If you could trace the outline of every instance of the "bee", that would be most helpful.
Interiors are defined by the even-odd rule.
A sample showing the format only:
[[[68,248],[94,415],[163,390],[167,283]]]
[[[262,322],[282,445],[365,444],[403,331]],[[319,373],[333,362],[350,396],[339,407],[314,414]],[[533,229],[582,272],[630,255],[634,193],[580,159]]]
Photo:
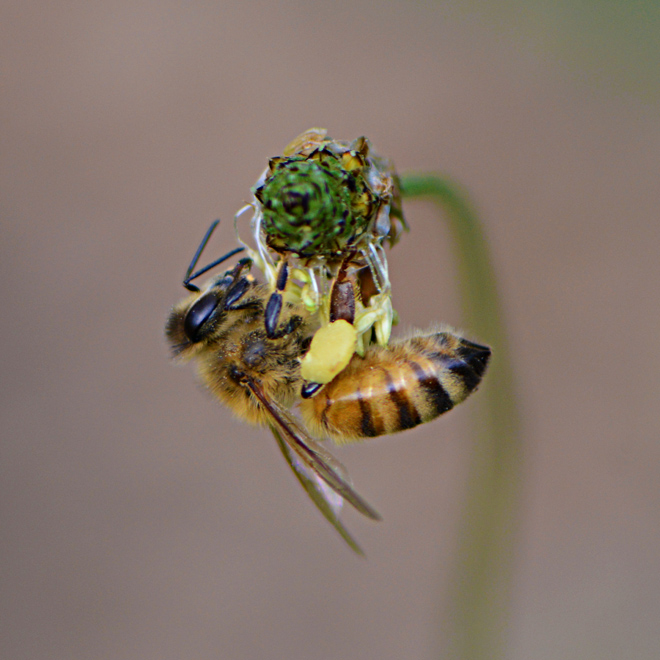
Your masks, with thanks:
[[[250,275],[251,259],[242,257],[233,268],[210,279],[200,290],[190,281],[238,253],[236,249],[193,274],[196,263],[208,238],[208,231],[184,278],[184,284],[192,293],[173,308],[166,323],[166,335],[174,357],[196,362],[200,377],[208,389],[243,421],[271,428],[285,459],[314,503],[355,552],[362,551],[337,516],[344,500],[369,519],[380,520],[380,515],[352,486],[345,469],[310,433],[331,438],[339,443],[401,431],[429,421],[458,404],[477,388],[488,365],[490,349],[468,341],[447,330],[424,336],[419,334],[388,347],[370,346],[362,357],[354,353],[345,369],[319,391],[302,398],[301,360],[314,340],[317,325],[314,316],[300,303],[285,303],[282,308],[280,326],[275,334],[265,332],[264,317],[271,292],[268,284],[260,284]],[[290,410],[300,402],[303,423]]]

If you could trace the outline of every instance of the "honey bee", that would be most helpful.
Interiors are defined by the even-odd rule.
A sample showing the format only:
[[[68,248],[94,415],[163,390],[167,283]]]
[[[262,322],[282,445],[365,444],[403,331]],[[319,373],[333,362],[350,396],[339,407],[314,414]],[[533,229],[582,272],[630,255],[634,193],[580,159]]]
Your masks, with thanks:
[[[208,232],[187,272],[183,283],[192,293],[173,308],[166,324],[166,335],[174,357],[195,361],[202,380],[211,392],[240,418],[250,423],[270,427],[289,466],[315,504],[355,552],[362,551],[338,518],[339,510],[344,500],[369,519],[380,520],[380,514],[353,489],[344,467],[308,433],[310,428],[318,437],[327,436],[339,443],[401,431],[432,420],[466,398],[479,385],[488,363],[490,350],[445,330],[425,336],[417,335],[388,347],[370,346],[363,357],[354,354],[346,368],[324,387],[302,395],[301,359],[309,349],[318,325],[313,315],[300,303],[286,303],[282,306],[280,327],[275,334],[265,332],[264,317],[271,291],[267,284],[259,284],[249,273],[251,259],[242,257],[234,267],[213,278],[200,290],[190,281],[235,254],[236,250],[191,275],[208,237]],[[304,424],[289,411],[299,402]]]

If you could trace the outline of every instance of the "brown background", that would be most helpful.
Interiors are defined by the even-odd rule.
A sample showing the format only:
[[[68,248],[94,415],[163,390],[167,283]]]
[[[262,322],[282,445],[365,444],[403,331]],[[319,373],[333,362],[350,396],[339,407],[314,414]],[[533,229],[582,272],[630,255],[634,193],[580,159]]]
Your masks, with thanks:
[[[367,562],[352,556],[306,500],[266,432],[244,426],[196,387],[192,371],[169,364],[161,329],[170,305],[181,296],[180,278],[205,227],[216,216],[225,221],[211,249],[217,255],[234,244],[230,222],[267,160],[309,126],[325,126],[339,139],[365,134],[400,167],[446,171],[471,190],[487,229],[504,299],[524,417],[526,476],[509,648],[510,659],[656,658],[660,639],[658,339],[660,164],[657,3],[586,3],[493,3],[487,11],[477,3],[387,2],[161,2],[4,2],[0,34],[1,64],[2,474],[2,597],[0,657],[10,660],[280,658],[439,658],[438,623],[444,609],[468,460],[468,420],[476,409],[470,401],[450,416],[406,434],[338,451],[360,489],[385,515],[377,526],[348,513],[348,523],[368,552]],[[419,202],[405,206],[412,230],[391,255],[396,305],[407,325],[461,324],[449,238],[431,209]]]

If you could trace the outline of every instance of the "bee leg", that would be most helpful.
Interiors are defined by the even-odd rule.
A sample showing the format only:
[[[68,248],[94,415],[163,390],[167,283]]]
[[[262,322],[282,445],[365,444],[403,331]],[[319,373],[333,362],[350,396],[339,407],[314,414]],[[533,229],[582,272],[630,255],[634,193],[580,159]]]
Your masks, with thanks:
[[[323,384],[311,382],[304,382],[301,389],[301,396],[304,400],[312,397],[323,387]]]
[[[343,263],[332,286],[330,301],[330,312],[329,314],[330,322],[334,322],[338,320],[344,320],[353,325],[355,318],[355,290],[353,281],[346,276],[346,269],[349,262],[353,257],[355,253],[351,253]]]
[[[276,331],[272,335],[268,335],[270,339],[279,339],[293,333],[299,328],[302,323],[302,318],[299,316],[292,316],[289,320],[283,327]]]
[[[244,257],[237,262],[233,269],[229,272],[227,276],[233,280],[238,280],[242,275],[243,271],[247,269],[249,271],[252,265],[252,259],[248,257]]]
[[[268,301],[265,311],[265,326],[267,335],[270,339],[275,338],[277,324],[278,324],[282,306],[282,297],[281,293],[276,291],[272,293]]]
[[[267,336],[272,339],[278,334],[276,330],[278,324],[283,302],[282,294],[286,286],[289,271],[287,259],[284,259],[281,263],[277,274],[276,283],[276,289],[271,295],[266,306],[265,313],[265,325]]]
[[[250,286],[248,278],[242,277],[234,283],[228,291],[226,295],[224,306],[225,310],[233,310],[237,309],[236,303],[240,300]]]
[[[252,304],[252,302],[241,305],[236,304],[250,287],[252,283],[248,276],[243,276],[242,273],[246,268],[249,269],[253,263],[250,258],[244,258],[239,261],[231,272],[226,277],[232,282],[228,289],[225,297],[224,306],[224,310],[236,310]]]

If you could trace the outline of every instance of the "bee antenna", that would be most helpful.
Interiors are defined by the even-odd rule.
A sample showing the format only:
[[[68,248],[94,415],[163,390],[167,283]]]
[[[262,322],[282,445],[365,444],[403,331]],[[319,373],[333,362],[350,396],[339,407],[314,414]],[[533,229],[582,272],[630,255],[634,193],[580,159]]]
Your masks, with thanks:
[[[194,292],[198,292],[199,288],[190,282],[245,249],[244,247],[235,248],[223,256],[209,264],[203,268],[193,273],[198,261],[210,238],[220,221],[216,219],[210,226],[197,249],[189,266],[185,274],[183,282],[183,286],[187,289]]]

